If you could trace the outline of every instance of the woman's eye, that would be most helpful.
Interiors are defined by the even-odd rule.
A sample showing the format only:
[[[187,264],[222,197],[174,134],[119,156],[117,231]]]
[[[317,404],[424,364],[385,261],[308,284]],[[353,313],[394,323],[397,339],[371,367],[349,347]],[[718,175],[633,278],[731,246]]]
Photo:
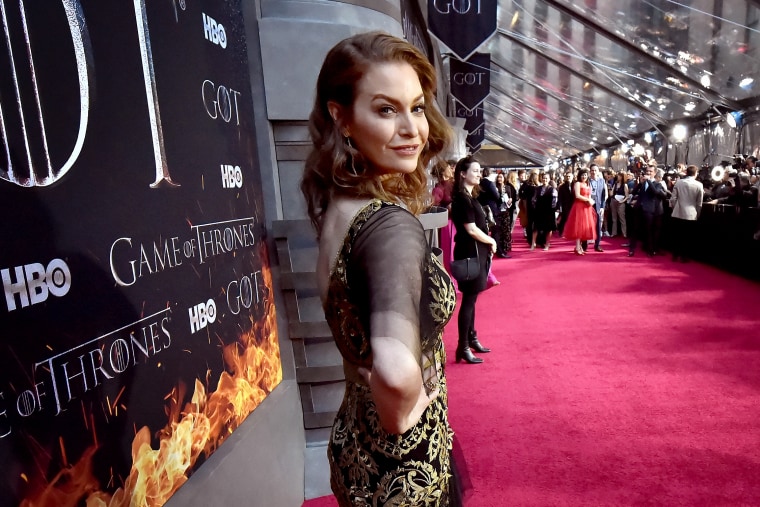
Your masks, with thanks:
[[[391,106],[382,106],[379,110],[380,113],[384,115],[391,115],[395,113],[395,109]]]
[[[424,114],[425,109],[425,105],[423,104],[418,104],[412,108],[412,112],[415,113],[420,114]]]

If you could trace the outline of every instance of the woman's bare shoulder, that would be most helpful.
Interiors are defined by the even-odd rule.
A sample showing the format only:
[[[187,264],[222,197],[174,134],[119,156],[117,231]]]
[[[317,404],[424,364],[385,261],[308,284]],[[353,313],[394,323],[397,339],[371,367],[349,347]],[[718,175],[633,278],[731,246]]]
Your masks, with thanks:
[[[318,284],[323,293],[326,286],[326,281],[332,270],[334,262],[342,246],[350,226],[356,214],[369,203],[372,199],[357,199],[337,197],[330,202],[323,218],[320,234],[317,263]]]

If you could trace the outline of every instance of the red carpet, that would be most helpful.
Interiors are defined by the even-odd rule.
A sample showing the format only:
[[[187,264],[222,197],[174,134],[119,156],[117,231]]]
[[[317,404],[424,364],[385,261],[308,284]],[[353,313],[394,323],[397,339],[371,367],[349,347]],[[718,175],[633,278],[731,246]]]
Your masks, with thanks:
[[[760,505],[760,286],[704,265],[673,263],[668,256],[627,258],[617,239],[602,241],[606,252],[575,256],[569,242],[555,238],[550,251],[529,251],[523,240],[516,240],[512,259],[495,259],[494,272],[502,283],[482,294],[477,305],[476,327],[482,342],[493,349],[480,366],[451,362],[456,344],[456,316],[448,326],[444,337],[450,361],[447,368],[451,421],[464,454],[473,488],[468,493],[466,507],[517,506]],[[335,506],[333,498],[306,501],[308,507]]]

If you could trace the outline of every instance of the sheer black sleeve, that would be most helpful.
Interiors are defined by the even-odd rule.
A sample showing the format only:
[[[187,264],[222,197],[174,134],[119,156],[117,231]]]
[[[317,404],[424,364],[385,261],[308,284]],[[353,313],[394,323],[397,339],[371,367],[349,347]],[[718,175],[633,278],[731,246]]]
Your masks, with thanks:
[[[385,206],[376,212],[364,225],[355,238],[348,264],[347,275],[352,297],[357,303],[361,320],[370,337],[390,337],[403,343],[416,359],[421,369],[422,378],[426,386],[433,385],[437,377],[431,350],[423,350],[421,335],[422,319],[420,313],[423,296],[426,259],[429,255],[427,242],[421,223],[412,214],[397,206]]]

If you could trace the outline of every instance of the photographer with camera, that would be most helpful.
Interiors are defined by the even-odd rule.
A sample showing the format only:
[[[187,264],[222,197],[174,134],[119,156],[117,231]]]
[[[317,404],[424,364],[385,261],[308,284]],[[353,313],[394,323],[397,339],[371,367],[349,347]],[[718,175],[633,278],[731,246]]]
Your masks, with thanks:
[[[647,167],[640,175],[632,193],[633,221],[634,227],[630,239],[628,257],[634,256],[639,238],[643,241],[643,247],[648,256],[656,256],[657,242],[661,226],[662,216],[664,212],[663,202],[667,195],[663,185],[655,181],[656,162],[650,161]]]

